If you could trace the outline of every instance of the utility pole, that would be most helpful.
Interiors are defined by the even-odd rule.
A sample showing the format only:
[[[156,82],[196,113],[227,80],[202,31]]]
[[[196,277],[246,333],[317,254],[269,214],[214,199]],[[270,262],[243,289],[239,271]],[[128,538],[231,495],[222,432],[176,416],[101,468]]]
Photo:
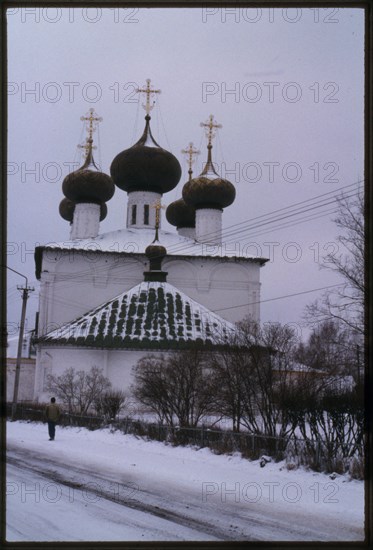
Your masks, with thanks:
[[[17,406],[19,385],[20,371],[21,362],[22,354],[22,348],[24,331],[26,312],[27,300],[30,292],[34,291],[34,288],[28,286],[28,280],[26,276],[11,268],[7,266],[2,266],[23,277],[26,281],[25,287],[17,286],[18,290],[22,290],[22,307],[18,346],[15,376],[14,389],[12,407],[12,420],[14,420],[16,412]]]
[[[18,290],[22,290],[22,308],[20,328],[19,335],[17,356],[15,376],[14,387],[13,399],[12,406],[12,419],[14,420],[16,412],[17,406],[19,385],[20,371],[21,362],[22,356],[22,349],[24,330],[26,311],[27,301],[29,293],[35,289],[31,287],[28,287],[26,281],[26,286],[24,287],[17,286]]]

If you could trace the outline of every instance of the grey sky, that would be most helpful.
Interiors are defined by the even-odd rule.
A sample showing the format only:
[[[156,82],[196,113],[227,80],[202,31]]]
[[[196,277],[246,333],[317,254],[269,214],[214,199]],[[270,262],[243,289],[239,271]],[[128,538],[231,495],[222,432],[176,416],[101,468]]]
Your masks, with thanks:
[[[178,187],[163,197],[163,203],[168,204],[181,196],[181,188],[187,178],[187,165],[180,152],[191,140],[202,151],[194,169],[199,172],[206,157],[205,139],[199,124],[212,113],[223,127],[214,143],[213,158],[219,171],[237,187],[236,202],[224,211],[223,227],[229,226],[345,186],[363,178],[363,72],[364,11],[357,9],[275,9],[224,11],[193,9],[35,9],[15,8],[9,15],[9,144],[8,265],[28,276],[36,289],[28,303],[28,328],[32,328],[37,307],[38,288],[34,273],[33,248],[39,243],[69,240],[69,224],[58,215],[62,180],[69,170],[68,163],[79,160],[76,145],[83,142],[81,117],[92,106],[103,119],[99,129],[100,145],[95,157],[106,173],[115,154],[135,143],[142,133],[144,112],[133,93],[135,86],[143,86],[147,77],[162,92],[153,113],[151,126],[155,139],[176,155],[183,167],[183,175]],[[335,275],[319,269],[316,259],[324,254],[327,243],[334,242],[337,232],[331,216],[258,235],[253,231],[231,236],[236,247],[255,242],[265,257],[274,256],[261,272],[262,300],[338,283]],[[262,303],[261,310],[262,321],[300,322],[304,306],[319,295],[314,293],[287,299]],[[124,227],[126,194],[117,188],[100,231],[104,232]],[[21,301],[16,286],[24,281],[9,272],[8,323],[19,323]],[[163,218],[162,227],[176,231]],[[36,166],[36,174],[28,172]]]

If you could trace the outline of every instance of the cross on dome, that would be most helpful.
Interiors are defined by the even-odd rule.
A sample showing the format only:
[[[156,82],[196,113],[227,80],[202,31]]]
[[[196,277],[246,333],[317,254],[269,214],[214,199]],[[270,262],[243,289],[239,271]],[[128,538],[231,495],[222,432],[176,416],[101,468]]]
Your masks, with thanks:
[[[189,167],[188,174],[189,172],[190,180],[193,172],[192,169],[192,165],[194,161],[193,156],[200,154],[199,150],[193,148],[193,144],[191,141],[188,148],[186,149],[181,150],[181,153],[187,156],[187,160]]]
[[[160,211],[166,207],[161,204],[160,200],[157,201],[150,207],[155,209],[155,227],[156,233],[155,238],[153,242],[158,241],[158,231],[160,224]]]
[[[78,147],[80,149],[85,149],[85,156],[86,160],[89,157],[93,150],[97,149],[97,147],[93,145],[93,140],[92,136],[97,127],[99,122],[103,121],[102,117],[98,117],[93,108],[91,108],[85,116],[81,116],[80,120],[86,122],[86,128],[88,135],[86,139],[86,143],[82,145],[79,144]]]
[[[153,105],[150,105],[150,95],[153,94],[160,94],[161,90],[150,89],[150,85],[151,79],[147,79],[146,82],[146,88],[137,88],[136,92],[139,93],[145,93],[146,95],[146,104],[144,105],[145,104],[142,105],[145,110],[147,115],[149,116],[151,110],[153,109],[155,101],[153,101]]]
[[[98,117],[95,112],[93,108],[91,108],[85,116],[81,116],[80,120],[85,122],[86,120],[87,124],[88,139],[92,139],[92,135],[98,125],[98,123],[102,121],[102,117]],[[95,125],[95,127],[93,123],[97,123]]]
[[[161,204],[160,200],[156,201],[153,205],[150,206],[155,209],[155,228],[157,229],[159,228],[160,220],[160,210],[165,208],[165,206]]]
[[[92,151],[97,149],[97,147],[92,145],[93,143],[93,139],[91,138],[86,138],[86,143],[84,144],[78,144],[77,148],[78,147],[80,149],[85,149],[85,158],[89,157],[88,156]]]
[[[222,125],[215,122],[214,121],[214,116],[211,114],[208,121],[204,123],[200,123],[200,126],[206,128],[206,136],[208,139],[208,146],[211,146],[212,139],[215,137],[215,133],[217,132],[213,131],[220,128],[222,128]]]

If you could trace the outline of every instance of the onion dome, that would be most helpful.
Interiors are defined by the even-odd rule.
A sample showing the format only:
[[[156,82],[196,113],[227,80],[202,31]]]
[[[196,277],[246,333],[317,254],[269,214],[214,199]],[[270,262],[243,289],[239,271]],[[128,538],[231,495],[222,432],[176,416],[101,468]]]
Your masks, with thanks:
[[[166,214],[167,221],[172,225],[176,226],[178,228],[176,229],[187,228],[195,229],[195,208],[189,205],[182,198],[173,202],[167,207]],[[193,171],[192,167],[194,160],[192,158],[200,153],[200,151],[194,148],[192,142],[190,142],[188,148],[181,151],[184,155],[187,155],[189,168],[188,172],[189,176],[189,182],[192,178]]]
[[[92,152],[92,139],[87,139],[88,147],[88,152],[87,157],[82,167],[66,176],[63,182],[62,187],[63,193],[67,198],[76,203],[93,203],[100,204],[111,199],[114,194],[115,188],[114,184],[110,176],[101,172],[94,162]]]
[[[73,220],[73,216],[75,207],[75,203],[69,199],[68,198],[64,198],[60,203],[59,208],[59,212],[62,218],[66,220],[67,221],[72,222]]]
[[[208,208],[217,209],[221,210],[234,202],[236,193],[235,188],[232,183],[225,179],[221,178],[214,168],[212,160],[212,146],[213,130],[217,128],[221,128],[221,125],[215,123],[213,119],[213,115],[210,115],[208,123],[201,123],[202,126],[208,129],[207,135],[208,139],[208,156],[206,164],[203,171],[197,178],[191,179],[184,185],[182,194],[183,198],[187,204],[197,209]]]
[[[72,222],[75,208],[75,203],[65,197],[60,203],[59,208],[59,212],[62,218],[67,221]],[[102,221],[106,218],[108,210],[106,203],[100,203],[100,221]]]
[[[144,272],[144,281],[152,281],[165,282],[168,273],[162,271],[162,261],[166,255],[167,251],[165,247],[160,244],[159,239],[159,212],[161,207],[160,202],[158,208],[156,211],[155,237],[153,241],[145,250],[145,254],[149,261],[149,271]]]
[[[195,228],[195,208],[189,205],[181,198],[169,204],[166,210],[166,216],[167,220],[170,224],[179,228]]]
[[[149,271],[144,272],[144,281],[152,281],[165,282],[167,277],[167,272],[162,271],[162,262],[167,253],[166,248],[159,243],[158,238],[158,228],[156,228],[156,236],[154,240],[145,250],[145,254],[149,261]]]
[[[182,194],[183,198],[187,204],[197,209],[205,208],[222,209],[232,204],[234,201],[236,193],[235,188],[232,183],[227,180],[220,177],[214,169],[211,159],[211,146],[209,149],[208,160],[204,169],[200,176],[191,180],[184,185]]]
[[[149,122],[151,118],[148,113],[145,118],[146,122],[145,128],[142,136],[137,143],[130,148],[123,151],[116,156],[112,162],[110,172],[115,184],[121,189],[129,193],[136,191],[141,191],[154,192],[162,194],[170,191],[175,188],[181,177],[181,167],[175,156],[158,145],[152,135]]]
[[[160,269],[162,260],[163,260],[167,253],[166,248],[157,241],[155,241],[152,244],[148,245],[145,251],[145,256],[149,259],[150,263],[150,269]],[[159,244],[154,243],[156,242]]]
[[[102,202],[100,206],[100,221],[102,221],[106,218],[108,211],[108,209],[106,203]]]

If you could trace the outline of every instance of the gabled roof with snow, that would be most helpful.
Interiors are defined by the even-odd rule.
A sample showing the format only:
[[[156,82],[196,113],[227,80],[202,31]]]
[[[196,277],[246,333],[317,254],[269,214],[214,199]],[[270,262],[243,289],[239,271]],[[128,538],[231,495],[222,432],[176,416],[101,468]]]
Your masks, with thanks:
[[[38,340],[44,344],[60,344],[106,348],[172,349],[196,345],[204,347],[211,347],[221,344],[235,329],[234,325],[223,319],[166,282],[143,282],[131,289],[89,312],[76,320],[53,331]]]

